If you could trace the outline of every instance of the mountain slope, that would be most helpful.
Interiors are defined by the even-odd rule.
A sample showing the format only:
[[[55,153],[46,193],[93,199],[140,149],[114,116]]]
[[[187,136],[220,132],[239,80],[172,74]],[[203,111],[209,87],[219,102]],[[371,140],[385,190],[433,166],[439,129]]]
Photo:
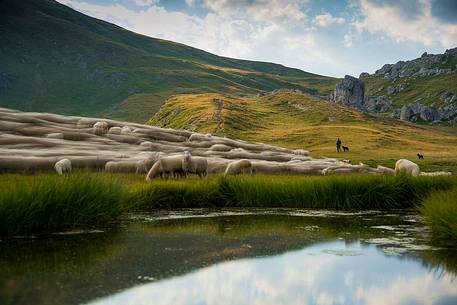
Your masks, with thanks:
[[[362,161],[371,165],[380,164],[393,166],[395,161],[400,158],[415,159],[418,152],[422,152],[426,157],[424,161],[420,161],[421,168],[429,170],[440,170],[444,168],[457,171],[457,158],[454,153],[457,148],[457,129],[418,125],[393,119],[376,116],[330,102],[315,99],[308,95],[284,90],[266,96],[255,98],[236,98],[215,94],[199,94],[174,96],[168,100],[149,122],[150,124],[173,128],[183,128],[250,141],[257,141],[292,148],[304,148],[309,150],[313,156],[324,156],[350,159],[354,162]],[[343,144],[350,147],[349,153],[335,153],[335,142],[337,137],[341,137]]]
[[[170,95],[179,93],[216,92],[232,94],[251,94],[281,88],[292,88],[314,93],[325,94],[331,91],[337,79],[320,76],[275,64],[234,59],[221,57],[177,43],[151,38],[136,34],[109,23],[86,16],[52,0],[29,0],[25,1],[1,0],[0,6],[0,105],[28,111],[51,111],[65,114],[100,115],[143,122],[159,109],[162,102]]]

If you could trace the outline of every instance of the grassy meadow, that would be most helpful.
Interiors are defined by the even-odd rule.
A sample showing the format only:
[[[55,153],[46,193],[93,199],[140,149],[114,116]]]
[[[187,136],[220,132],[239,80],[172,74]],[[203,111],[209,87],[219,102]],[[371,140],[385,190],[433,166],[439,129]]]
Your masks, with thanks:
[[[410,209],[421,203],[422,199],[437,191],[448,191],[457,185],[457,179],[453,177],[406,177],[356,175],[340,176],[238,176],[224,178],[216,174],[204,179],[192,178],[181,180],[157,180],[147,183],[142,175],[124,174],[109,174],[83,171],[64,176],[48,173],[29,175],[16,174],[8,175],[0,175],[0,236],[34,233],[80,228],[96,227],[114,221],[125,212],[160,209],[236,207],[279,207],[347,210],[388,209]]]
[[[371,166],[381,165],[393,167],[397,159],[406,158],[417,162],[423,171],[438,171],[443,170],[457,172],[457,127],[420,125],[365,113],[314,98],[308,95],[286,91],[281,91],[272,95],[256,98],[240,98],[214,94],[177,95],[171,98],[148,123],[164,127],[188,129],[253,142],[273,144],[295,149],[302,148],[310,151],[312,157],[324,156],[350,160],[354,163],[363,162]],[[336,137],[341,137],[344,145],[349,147],[349,152],[337,153],[335,147]],[[416,160],[419,152],[425,156],[424,160]],[[224,102],[221,107],[220,99]]]

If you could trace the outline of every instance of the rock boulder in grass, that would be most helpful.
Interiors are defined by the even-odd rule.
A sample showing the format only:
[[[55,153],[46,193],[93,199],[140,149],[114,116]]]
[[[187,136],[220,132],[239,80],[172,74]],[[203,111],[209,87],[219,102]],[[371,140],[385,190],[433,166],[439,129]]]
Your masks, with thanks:
[[[365,86],[363,81],[359,79],[352,76],[346,75],[342,81],[336,86],[333,96],[333,101],[338,104],[355,108],[362,109],[364,102]]]

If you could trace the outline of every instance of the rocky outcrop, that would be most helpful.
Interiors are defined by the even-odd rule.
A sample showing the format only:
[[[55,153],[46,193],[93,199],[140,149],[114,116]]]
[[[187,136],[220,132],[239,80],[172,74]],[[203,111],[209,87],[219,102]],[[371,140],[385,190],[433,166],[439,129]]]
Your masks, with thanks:
[[[365,102],[363,106],[363,110],[370,112],[388,112],[392,110],[392,101],[390,100],[385,96],[369,96],[365,98]]]
[[[386,112],[391,111],[392,107],[392,102],[385,96],[371,96],[365,97],[365,87],[364,82],[360,78],[367,76],[365,73],[362,73],[359,79],[348,75],[337,85],[334,92],[331,97],[334,102],[342,105],[351,107],[359,109],[363,111],[372,112]]]
[[[408,104],[399,109],[395,109],[392,116],[401,120],[416,122],[421,120],[425,122],[439,123],[440,122],[446,121],[450,123],[457,123],[457,106],[453,105],[449,105],[442,107],[424,105],[419,102],[413,102],[415,103]]]
[[[364,102],[365,86],[363,81],[359,79],[352,76],[346,75],[344,78],[336,87],[333,94],[332,99],[335,103],[351,107],[362,109]]]
[[[400,61],[394,64],[386,64],[380,69],[375,72],[374,76],[382,76],[389,79],[394,79],[406,77],[419,77],[443,75],[454,73],[457,69],[454,63],[457,61],[457,48],[446,50],[445,54],[428,54],[427,52],[423,53],[421,57],[410,61]]]

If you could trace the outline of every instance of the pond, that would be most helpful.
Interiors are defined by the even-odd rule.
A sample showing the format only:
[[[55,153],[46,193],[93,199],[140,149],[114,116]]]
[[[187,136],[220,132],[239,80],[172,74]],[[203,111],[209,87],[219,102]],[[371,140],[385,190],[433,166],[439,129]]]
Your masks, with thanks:
[[[457,250],[451,245],[430,243],[428,231],[417,214],[393,211],[371,211],[356,213],[288,209],[232,210],[197,210],[163,211],[130,215],[112,227],[89,231],[62,232],[44,236],[27,236],[0,240],[0,304],[120,304],[163,304],[167,305],[230,304],[424,304],[457,304]]]

